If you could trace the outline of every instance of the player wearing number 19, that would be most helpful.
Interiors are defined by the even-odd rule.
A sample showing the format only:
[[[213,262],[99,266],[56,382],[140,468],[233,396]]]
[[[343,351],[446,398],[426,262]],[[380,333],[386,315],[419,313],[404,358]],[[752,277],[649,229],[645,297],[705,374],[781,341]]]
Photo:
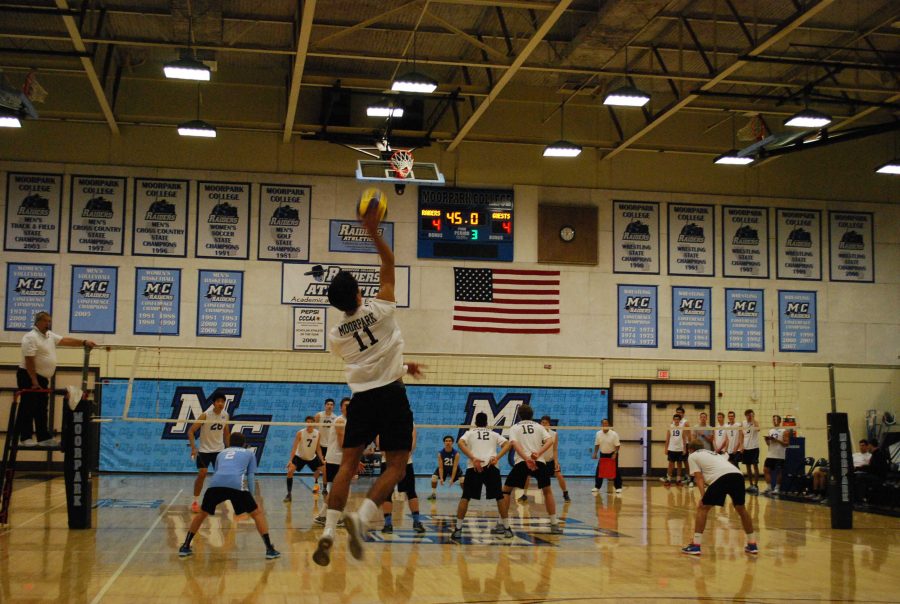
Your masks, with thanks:
[[[413,418],[402,377],[406,372],[415,377],[421,375],[420,366],[413,362],[403,363],[403,338],[394,316],[396,310],[394,254],[379,234],[377,206],[361,217],[364,228],[373,242],[381,262],[379,291],[375,298],[363,302],[357,281],[349,272],[339,272],[333,279],[328,291],[328,302],[345,314],[329,332],[330,348],[345,361],[348,385],[352,394],[344,431],[341,465],[334,479],[328,501],[325,528],[313,556],[314,563],[328,566],[337,522],[343,516],[348,534],[350,554],[357,559],[362,559],[364,534],[370,524],[380,519],[379,506],[389,497],[405,473],[407,459],[412,446]],[[377,436],[387,461],[386,469],[370,488],[358,511],[342,514],[348,497],[351,479],[355,475],[364,450]]]

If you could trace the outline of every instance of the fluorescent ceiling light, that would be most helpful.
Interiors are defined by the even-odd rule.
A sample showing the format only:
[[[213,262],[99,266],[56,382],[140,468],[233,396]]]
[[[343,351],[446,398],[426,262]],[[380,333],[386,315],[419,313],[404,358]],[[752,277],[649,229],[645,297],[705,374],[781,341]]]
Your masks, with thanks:
[[[900,159],[895,159],[883,165],[876,169],[876,173],[896,175],[900,175]]]
[[[604,105],[638,107],[642,107],[650,101],[650,95],[647,93],[635,87],[629,86],[624,86],[612,91],[605,96]]]
[[[367,116],[372,117],[394,117],[399,118],[404,115],[404,109],[401,107],[395,107],[388,104],[375,104],[367,107]]]
[[[739,155],[738,150],[731,150],[717,157],[714,161],[715,164],[724,165],[747,165],[754,162],[754,158],[752,157]]]
[[[167,78],[174,79],[178,79],[204,81],[209,81],[211,74],[210,68],[202,62],[192,59],[181,59],[176,61],[168,63],[164,65],[164,72]]]
[[[577,157],[582,151],[582,147],[568,141],[563,140],[559,140],[545,147],[543,154],[544,157]]]
[[[0,127],[7,128],[21,128],[22,125],[19,117],[8,115],[0,115]]]
[[[785,121],[784,125],[789,127],[808,128],[821,128],[831,123],[832,118],[824,113],[809,109],[804,109]]]
[[[216,128],[204,121],[200,120],[193,120],[188,122],[183,123],[178,126],[178,133],[182,136],[187,136],[213,138],[217,136]]]
[[[392,90],[399,92],[408,92],[426,94],[432,94],[437,88],[437,82],[425,75],[417,72],[410,72],[400,76],[395,79],[392,85]]]

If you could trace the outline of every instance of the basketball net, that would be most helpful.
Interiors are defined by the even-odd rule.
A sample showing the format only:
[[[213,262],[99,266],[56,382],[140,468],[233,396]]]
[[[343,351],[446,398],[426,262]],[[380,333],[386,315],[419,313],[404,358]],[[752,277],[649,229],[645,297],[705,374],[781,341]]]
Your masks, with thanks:
[[[391,166],[398,177],[405,179],[411,174],[414,163],[413,155],[411,151],[401,150],[397,150],[391,155],[390,160]]]

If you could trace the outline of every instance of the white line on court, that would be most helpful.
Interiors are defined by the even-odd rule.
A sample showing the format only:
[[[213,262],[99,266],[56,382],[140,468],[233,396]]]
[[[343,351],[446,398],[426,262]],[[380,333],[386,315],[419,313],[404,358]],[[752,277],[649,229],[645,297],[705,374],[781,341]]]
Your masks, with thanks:
[[[52,511],[66,504],[68,501],[64,501],[47,509],[43,512],[32,517],[24,521],[20,524],[12,525],[7,526],[2,529],[3,533],[11,532],[13,529],[17,529],[22,527],[28,524],[33,521],[38,519],[46,515]],[[65,495],[65,492],[60,494]],[[55,496],[51,496],[52,499]]]
[[[134,556],[171,507],[182,493],[184,489],[180,489],[162,512],[148,529],[119,567],[107,581],[90,603],[95,604],[99,603],[130,562]]]

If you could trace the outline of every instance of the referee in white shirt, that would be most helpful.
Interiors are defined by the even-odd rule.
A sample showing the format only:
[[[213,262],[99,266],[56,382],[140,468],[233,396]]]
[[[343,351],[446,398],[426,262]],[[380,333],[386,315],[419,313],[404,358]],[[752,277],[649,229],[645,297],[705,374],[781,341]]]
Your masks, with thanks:
[[[17,371],[17,386],[20,390],[31,389],[47,390],[57,368],[56,346],[65,346],[93,348],[97,345],[93,341],[61,336],[49,330],[53,320],[49,313],[42,311],[35,315],[34,328],[23,337],[21,345],[22,360]],[[27,392],[22,394],[16,421],[16,431],[21,439],[20,446],[31,447],[38,445],[52,447],[58,446],[59,442],[53,439],[48,427],[48,416],[49,394],[45,392]]]

